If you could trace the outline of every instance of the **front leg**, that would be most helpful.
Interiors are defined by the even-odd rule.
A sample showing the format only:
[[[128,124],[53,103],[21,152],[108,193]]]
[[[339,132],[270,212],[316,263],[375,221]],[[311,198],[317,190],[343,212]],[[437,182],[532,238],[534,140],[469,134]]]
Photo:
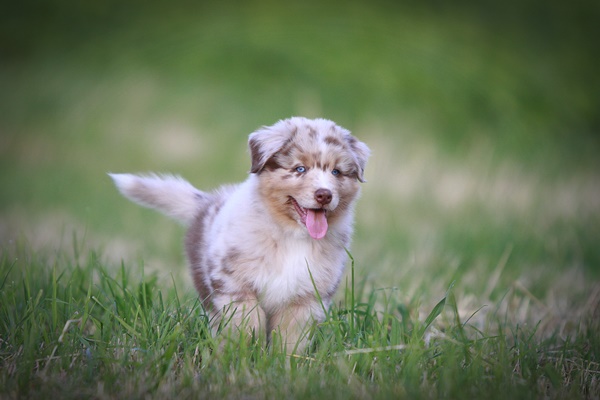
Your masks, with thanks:
[[[215,294],[213,298],[213,303],[215,311],[211,324],[213,335],[216,335],[219,330],[223,333],[232,338],[245,333],[250,339],[253,335],[258,338],[263,336],[266,329],[267,321],[266,314],[259,305],[256,297],[248,294],[244,296],[227,294]]]
[[[323,304],[314,298],[302,299],[291,303],[279,309],[270,316],[267,332],[269,342],[273,334],[280,336],[282,348],[287,352],[300,354],[304,352],[309,342],[311,329],[317,323],[324,321],[325,315]]]

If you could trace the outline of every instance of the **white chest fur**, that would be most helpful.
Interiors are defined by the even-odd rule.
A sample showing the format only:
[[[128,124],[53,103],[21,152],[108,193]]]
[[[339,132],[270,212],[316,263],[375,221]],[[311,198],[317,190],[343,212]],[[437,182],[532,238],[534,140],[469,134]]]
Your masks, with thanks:
[[[327,283],[331,281],[331,277],[337,268],[341,271],[341,266],[334,266],[335,261],[323,254],[317,254],[315,244],[309,241],[313,239],[299,241],[294,239],[279,241],[276,252],[264,258],[264,262],[256,266],[256,273],[252,280],[252,284],[259,296],[264,308],[276,308],[295,299],[313,294],[315,290],[324,291],[329,291]]]

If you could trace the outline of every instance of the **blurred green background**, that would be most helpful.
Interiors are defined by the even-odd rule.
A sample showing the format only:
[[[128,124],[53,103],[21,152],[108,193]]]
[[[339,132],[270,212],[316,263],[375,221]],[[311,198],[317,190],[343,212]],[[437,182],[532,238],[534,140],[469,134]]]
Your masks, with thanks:
[[[597,281],[600,267],[600,176],[599,172],[600,80],[598,72],[600,3],[588,1],[374,2],[264,1],[208,2],[179,1],[80,2],[68,0],[3,3],[0,15],[0,234],[3,252],[23,239],[35,249],[71,248],[71,232],[112,260],[141,260],[167,275],[165,264],[182,266],[181,229],[165,218],[127,202],[118,195],[105,172],[178,172],[203,190],[244,179],[249,168],[245,138],[256,128],[293,115],[331,118],[369,144],[373,151],[358,211],[354,252],[359,271],[371,278],[374,286],[399,286],[408,297],[444,288],[455,278],[463,290],[482,296],[500,295],[509,283],[520,278],[535,295],[543,297],[569,274],[576,276],[566,291]],[[500,263],[503,270],[499,284],[489,281]]]

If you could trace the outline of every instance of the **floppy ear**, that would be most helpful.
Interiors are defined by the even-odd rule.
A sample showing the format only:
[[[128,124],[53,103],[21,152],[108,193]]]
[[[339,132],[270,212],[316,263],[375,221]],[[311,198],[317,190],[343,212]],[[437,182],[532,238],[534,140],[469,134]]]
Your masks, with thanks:
[[[297,127],[288,121],[280,121],[272,126],[267,127],[265,126],[250,134],[248,143],[252,162],[250,173],[258,173],[262,171],[268,161],[290,141],[292,137],[296,134]]]
[[[364,172],[366,164],[371,152],[367,145],[354,137],[355,136],[348,135],[347,140],[354,155],[356,161],[357,167],[357,179],[361,182],[365,182],[364,177]]]

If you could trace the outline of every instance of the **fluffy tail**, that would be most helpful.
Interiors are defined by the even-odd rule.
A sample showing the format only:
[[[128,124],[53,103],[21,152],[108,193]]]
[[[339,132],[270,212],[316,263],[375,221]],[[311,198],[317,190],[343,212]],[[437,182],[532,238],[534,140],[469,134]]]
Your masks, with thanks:
[[[205,195],[204,193],[195,188],[188,182],[178,176],[166,175],[159,176],[155,174],[144,176],[129,174],[116,174],[108,173],[121,193],[130,200],[146,207],[153,208],[181,222],[185,225],[191,224],[201,204],[201,200]]]

